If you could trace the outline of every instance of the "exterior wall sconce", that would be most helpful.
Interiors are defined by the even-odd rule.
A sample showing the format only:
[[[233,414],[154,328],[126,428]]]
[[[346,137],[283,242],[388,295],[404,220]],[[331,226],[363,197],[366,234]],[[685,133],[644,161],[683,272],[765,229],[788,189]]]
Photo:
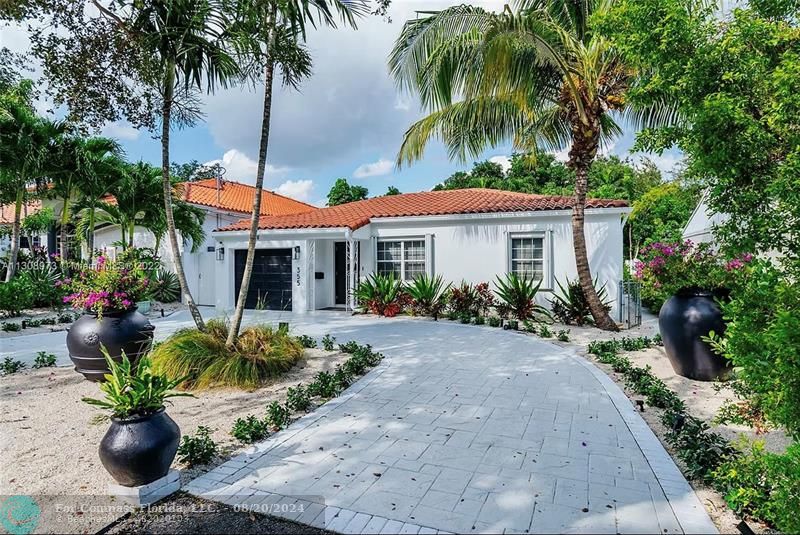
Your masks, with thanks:
[[[216,260],[219,261],[224,261],[225,256],[225,252],[224,247],[220,245],[220,246],[217,247],[216,252]]]
[[[299,260],[300,256],[300,253],[301,249],[299,245],[294,247],[294,251],[293,258],[295,260]]]

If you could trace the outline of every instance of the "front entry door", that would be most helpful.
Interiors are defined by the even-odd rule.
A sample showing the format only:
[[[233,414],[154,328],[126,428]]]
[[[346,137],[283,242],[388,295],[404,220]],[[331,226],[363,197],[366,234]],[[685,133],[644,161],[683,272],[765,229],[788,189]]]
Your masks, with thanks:
[[[335,302],[336,305],[345,305],[347,302],[346,278],[347,280],[347,250],[345,242],[335,242],[335,261],[334,272]]]

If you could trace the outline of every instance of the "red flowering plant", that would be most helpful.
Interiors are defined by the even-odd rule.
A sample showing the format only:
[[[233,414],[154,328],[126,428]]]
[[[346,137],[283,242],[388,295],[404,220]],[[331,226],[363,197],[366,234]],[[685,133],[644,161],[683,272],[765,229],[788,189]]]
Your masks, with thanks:
[[[750,253],[728,260],[713,250],[709,244],[695,244],[688,240],[684,242],[666,243],[656,242],[644,247],[640,252],[639,258],[635,264],[634,276],[642,282],[641,302],[652,311],[658,311],[663,303],[673,295],[701,290],[711,292],[718,297],[724,297],[729,289],[736,272],[748,264],[754,258]]]
[[[56,282],[56,286],[65,287],[70,293],[63,298],[64,303],[70,304],[73,308],[96,314],[101,317],[104,312],[129,310],[135,307],[137,302],[147,297],[149,290],[150,281],[139,267],[109,260],[103,256],[99,256],[93,266],[85,266],[73,277]]]

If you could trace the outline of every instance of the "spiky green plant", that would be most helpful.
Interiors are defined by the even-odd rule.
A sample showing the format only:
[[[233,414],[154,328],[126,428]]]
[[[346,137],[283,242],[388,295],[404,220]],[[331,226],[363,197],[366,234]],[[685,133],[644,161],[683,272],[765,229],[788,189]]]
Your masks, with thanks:
[[[563,284],[556,279],[556,283],[560,293],[554,293],[551,302],[553,315],[565,324],[574,324],[582,327],[585,323],[593,324],[594,322],[586,295],[578,278],[572,281],[568,280]],[[608,298],[605,284],[599,287],[596,277],[593,282],[596,293],[606,311],[612,310]]]
[[[401,280],[395,278],[393,274],[383,275],[379,273],[375,273],[359,283],[355,290],[355,296],[359,303],[370,312],[378,315],[393,316],[397,314],[402,308],[400,303],[403,292],[403,284]]]
[[[175,333],[152,351],[152,360],[155,368],[170,377],[187,377],[183,387],[196,390],[226,386],[250,389],[258,388],[266,380],[280,375],[288,371],[302,358],[304,350],[302,344],[286,333],[265,325],[250,326],[241,331],[239,338],[233,348],[226,347],[227,326],[224,321],[216,319],[206,323],[206,333],[195,329],[185,329]]]
[[[535,298],[542,284],[526,277],[520,277],[515,273],[508,273],[503,277],[497,276],[495,283],[497,296],[501,303],[501,307],[515,318],[521,321],[536,319],[536,315],[551,318],[548,310],[535,302]]]
[[[156,273],[153,283],[154,285],[152,297],[156,300],[163,303],[170,303],[176,301],[180,294],[180,285],[176,274],[161,267]]]
[[[451,283],[445,284],[441,274],[435,277],[431,277],[426,274],[422,274],[414,279],[405,289],[412,299],[412,307],[414,311],[420,314],[430,316],[437,320],[447,303],[447,298],[451,287]]]

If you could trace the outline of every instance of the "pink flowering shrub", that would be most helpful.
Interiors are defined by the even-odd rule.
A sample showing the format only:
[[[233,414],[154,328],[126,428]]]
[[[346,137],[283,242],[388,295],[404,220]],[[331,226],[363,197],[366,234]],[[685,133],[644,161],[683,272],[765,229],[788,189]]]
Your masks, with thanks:
[[[57,282],[57,286],[65,287],[69,293],[63,299],[64,303],[70,304],[73,308],[95,313],[100,317],[103,312],[125,310],[135,307],[137,302],[147,297],[149,290],[149,280],[141,269],[125,264],[117,263],[100,256],[94,266],[84,266],[73,278],[67,278]]]
[[[729,289],[734,275],[753,259],[752,254],[745,254],[733,259],[726,259],[712,250],[708,244],[695,244],[688,240],[684,242],[668,243],[653,243],[643,248],[634,267],[634,277],[642,282],[642,303],[653,312],[658,312],[662,304],[673,295],[689,290],[703,290],[723,294]]]

